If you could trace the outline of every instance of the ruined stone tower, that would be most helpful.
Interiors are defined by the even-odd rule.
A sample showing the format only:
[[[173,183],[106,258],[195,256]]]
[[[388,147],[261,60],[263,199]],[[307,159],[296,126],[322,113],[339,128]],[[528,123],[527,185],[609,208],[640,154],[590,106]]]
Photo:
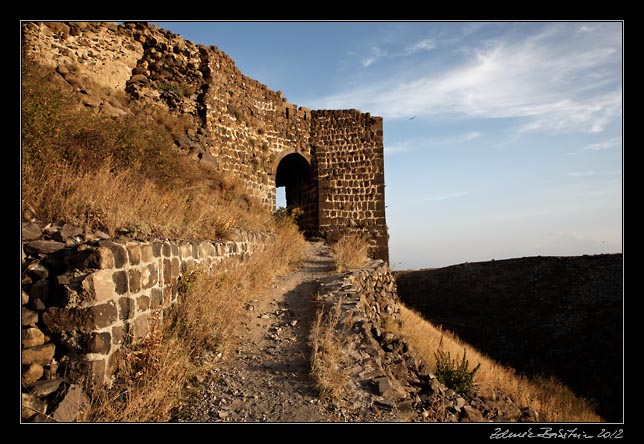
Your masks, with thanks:
[[[65,80],[71,83],[80,77],[89,79],[100,87],[127,92],[132,99],[160,105],[179,115],[189,116],[195,123],[176,143],[180,148],[200,162],[208,162],[220,171],[240,179],[255,197],[270,209],[275,209],[276,187],[285,186],[287,204],[299,207],[303,212],[301,225],[305,232],[318,235],[332,242],[346,232],[366,234],[372,241],[371,256],[388,261],[388,236],[386,223],[382,118],[355,110],[313,110],[288,103],[282,94],[242,74],[232,59],[214,46],[197,45],[170,32],[145,23],[31,23],[23,23],[23,48],[25,53],[42,64],[54,67]],[[96,107],[102,112],[115,115],[122,113],[117,104],[104,100],[90,100],[91,90],[86,105]]]

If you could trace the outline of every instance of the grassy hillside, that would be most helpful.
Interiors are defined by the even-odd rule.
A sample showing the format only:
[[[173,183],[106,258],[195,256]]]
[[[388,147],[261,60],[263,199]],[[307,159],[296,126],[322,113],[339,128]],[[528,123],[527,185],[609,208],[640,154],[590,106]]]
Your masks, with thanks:
[[[598,403],[599,412],[607,421],[621,421],[623,393],[623,289],[622,255],[617,254],[573,257],[538,257],[463,264],[438,269],[403,272],[395,274],[401,300],[436,325],[440,325],[501,363],[527,375],[553,377],[561,381],[578,394]]]
[[[234,227],[270,231],[276,229],[272,214],[252,198],[235,179],[217,174],[205,165],[196,163],[180,152],[172,142],[177,134],[185,131],[186,119],[171,115],[165,110],[130,103],[125,95],[116,98],[129,113],[121,117],[107,117],[82,106],[79,98],[81,94],[64,82],[57,74],[27,61],[23,64],[22,91],[22,202],[24,216],[58,224],[72,223],[88,230],[100,229],[113,235],[122,230],[135,237],[196,238],[225,238]]]

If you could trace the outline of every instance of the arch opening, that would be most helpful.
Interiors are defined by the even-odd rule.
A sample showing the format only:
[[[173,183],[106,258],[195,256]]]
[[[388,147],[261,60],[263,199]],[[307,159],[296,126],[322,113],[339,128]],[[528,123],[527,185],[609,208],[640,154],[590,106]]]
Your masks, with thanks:
[[[276,203],[283,205],[285,203],[286,208],[291,209],[298,209],[298,216],[296,220],[301,230],[306,233],[311,233],[315,231],[315,225],[317,221],[317,198],[315,186],[313,178],[313,169],[307,158],[301,154],[296,152],[285,154],[278,162],[275,172],[275,178],[276,194],[280,195],[279,188],[284,187],[283,195],[285,201]]]
[[[311,166],[303,156],[297,153],[291,153],[282,158],[277,166],[277,170],[275,175],[276,187],[285,187],[286,207],[303,207],[310,187],[312,176]]]

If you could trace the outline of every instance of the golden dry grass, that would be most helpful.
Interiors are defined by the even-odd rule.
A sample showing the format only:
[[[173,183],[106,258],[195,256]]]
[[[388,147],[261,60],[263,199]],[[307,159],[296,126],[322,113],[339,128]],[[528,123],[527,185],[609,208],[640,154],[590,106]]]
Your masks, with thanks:
[[[38,172],[28,165],[24,167],[22,186],[23,208],[29,208],[42,220],[76,224],[88,230],[103,229],[113,236],[119,230],[124,229],[136,236],[151,236],[167,238],[224,238],[232,228],[239,227],[257,230],[273,230],[274,224],[270,212],[256,205],[251,209],[237,205],[207,183],[194,184],[170,189],[162,187],[153,181],[143,178],[130,168],[115,171],[110,158],[106,160],[93,171],[78,172],[70,164],[63,164]]]
[[[489,396],[494,392],[505,394],[520,406],[529,406],[538,413],[540,422],[599,422],[603,420],[595,413],[590,403],[578,397],[567,388],[553,379],[532,379],[518,374],[512,369],[499,364],[462,341],[452,334],[433,325],[411,309],[401,306],[401,317],[403,327],[393,322],[388,328],[402,336],[418,352],[429,367],[435,371],[436,367],[436,358],[435,353],[440,347],[458,360],[462,358],[465,349],[471,366],[481,364],[474,380],[476,389],[484,396]]]
[[[90,230],[100,229],[113,235],[122,229],[135,236],[174,238],[223,238],[233,228],[269,231],[274,229],[272,213],[249,195],[240,183],[188,158],[174,146],[173,137],[184,131],[189,123],[185,118],[169,115],[168,111],[131,106],[127,117],[109,118],[78,107],[78,99],[72,91],[64,92],[55,75],[32,63],[24,63],[22,91],[22,205],[40,220],[57,224],[71,223]]]
[[[337,333],[338,324],[341,318],[340,311],[342,304],[341,298],[337,305],[326,310],[322,307],[317,311],[316,318],[311,330],[309,339],[312,348],[311,363],[311,373],[316,385],[320,399],[328,399],[336,401],[342,398],[345,392],[347,377],[342,365],[344,344]]]
[[[119,368],[112,388],[96,387],[92,390],[92,406],[85,420],[91,422],[168,422],[174,411],[189,393],[188,387],[194,377],[205,374],[215,366],[215,356],[219,353],[225,354],[232,343],[232,334],[243,312],[244,304],[254,295],[268,287],[273,278],[288,271],[300,258],[305,241],[295,226],[279,225],[276,241],[268,245],[266,249],[256,252],[244,263],[232,258],[221,262],[210,274],[195,268],[183,276],[180,294],[180,302],[164,320],[159,318],[152,331],[144,340],[121,350]]]
[[[364,237],[354,234],[346,234],[330,245],[334,252],[334,255],[336,271],[341,272],[362,267],[367,263],[368,259],[369,243]]]

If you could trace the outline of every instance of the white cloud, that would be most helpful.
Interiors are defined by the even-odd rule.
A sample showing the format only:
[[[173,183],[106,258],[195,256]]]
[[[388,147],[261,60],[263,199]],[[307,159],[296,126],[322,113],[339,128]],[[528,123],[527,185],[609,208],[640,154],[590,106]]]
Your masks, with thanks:
[[[369,55],[362,59],[362,64],[364,68],[371,66],[375,62],[381,58],[386,56],[387,52],[383,50],[376,46],[370,47]]]
[[[568,173],[568,176],[573,177],[587,177],[592,176],[598,174],[594,171],[590,170],[588,171],[577,171]]]
[[[435,202],[447,200],[463,196],[470,194],[470,191],[462,191],[458,192],[450,193],[445,194],[437,195],[425,198],[420,200],[422,202]]]
[[[471,132],[469,132],[457,139],[457,141],[461,143],[470,141],[480,137],[482,133],[475,131]]]
[[[587,146],[582,149],[586,150],[597,151],[605,150],[620,146],[622,141],[621,137],[617,137],[601,142],[592,144]]]
[[[402,142],[398,142],[391,144],[385,145],[384,148],[384,153],[387,154],[396,154],[402,152],[408,151],[411,149],[410,145],[408,141],[404,141]]]
[[[427,38],[407,47],[403,55],[411,55],[423,51],[428,51],[436,48],[437,47],[435,39]]]
[[[610,170],[598,172],[593,170],[589,170],[585,171],[577,171],[566,174],[571,177],[579,177],[600,176],[616,176],[621,175],[621,171],[614,170]]]
[[[589,25],[583,25],[579,27],[576,29],[580,32],[590,32],[594,30],[595,30],[595,28]]]
[[[553,133],[574,131],[592,133],[601,132],[612,122],[621,117],[622,100],[621,81],[621,41],[619,28],[612,27],[593,33],[591,41],[585,33],[575,33],[573,28],[551,23],[534,36],[508,35],[481,42],[465,62],[447,68],[442,72],[428,72],[421,64],[416,72],[408,69],[383,80],[324,98],[319,103],[319,108],[347,108],[356,107],[390,119],[407,118],[410,114],[424,117],[440,115],[458,117],[493,118],[520,118],[525,122],[519,126],[521,131],[545,131]],[[370,54],[375,57],[382,56],[381,52]]]

